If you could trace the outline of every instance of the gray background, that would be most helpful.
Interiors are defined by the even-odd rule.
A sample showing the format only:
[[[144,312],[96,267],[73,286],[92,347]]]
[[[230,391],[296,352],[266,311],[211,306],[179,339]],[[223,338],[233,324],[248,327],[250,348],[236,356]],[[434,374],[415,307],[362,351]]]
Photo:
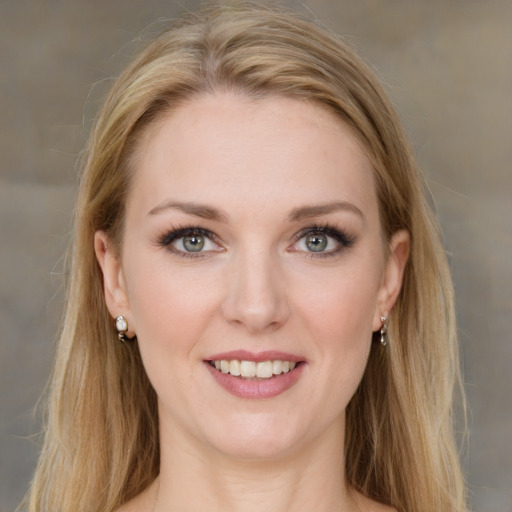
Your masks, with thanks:
[[[319,19],[349,38],[376,67],[388,87],[409,132],[418,158],[430,183],[440,216],[455,281],[465,379],[470,409],[469,455],[464,456],[474,509],[484,512],[512,512],[512,261],[512,2],[460,0],[329,1],[281,2],[302,10],[311,9]],[[28,485],[37,455],[36,433],[40,425],[33,411],[50,371],[54,339],[62,309],[62,254],[68,241],[76,180],[75,162],[111,77],[117,74],[133,52],[141,33],[145,39],[162,27],[154,21],[194,8],[199,2],[151,0],[123,1],[5,0],[0,3],[0,451],[0,511],[12,511]]]

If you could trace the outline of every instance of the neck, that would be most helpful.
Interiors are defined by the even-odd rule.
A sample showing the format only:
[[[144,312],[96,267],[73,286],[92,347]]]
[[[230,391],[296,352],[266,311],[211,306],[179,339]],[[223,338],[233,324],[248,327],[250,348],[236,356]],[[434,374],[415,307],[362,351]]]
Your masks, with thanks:
[[[258,512],[271,510],[277,512],[295,512],[313,509],[317,512],[338,510],[348,512],[356,509],[354,497],[345,484],[343,419],[339,419],[313,441],[272,459],[261,460],[236,458],[204,446],[197,440],[176,428],[161,428],[161,468],[160,475],[152,490],[154,497],[154,512],[188,511],[205,510],[213,512]]]

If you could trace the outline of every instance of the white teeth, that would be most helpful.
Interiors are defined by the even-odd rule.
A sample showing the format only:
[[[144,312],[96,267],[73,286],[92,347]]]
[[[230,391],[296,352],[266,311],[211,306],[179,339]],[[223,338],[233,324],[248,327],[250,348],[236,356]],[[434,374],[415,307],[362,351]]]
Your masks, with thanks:
[[[256,376],[259,378],[268,378],[272,377],[273,373],[273,365],[272,361],[266,361],[262,362],[258,362],[256,368]]]
[[[253,361],[241,361],[240,366],[240,373],[242,377],[247,377],[251,378],[256,376],[256,363]]]
[[[275,375],[278,375],[282,373],[287,373],[295,368],[297,363],[292,361],[272,360],[258,362],[242,360],[217,360],[211,361],[211,365],[223,373],[231,375],[248,379],[254,378],[263,379],[268,379]]]
[[[230,363],[229,369],[229,373],[234,376],[240,376],[241,374],[241,365],[240,361],[236,360],[231,360]]]
[[[273,363],[273,373],[276,375],[278,375],[282,373],[282,361],[280,360],[274,360]]]

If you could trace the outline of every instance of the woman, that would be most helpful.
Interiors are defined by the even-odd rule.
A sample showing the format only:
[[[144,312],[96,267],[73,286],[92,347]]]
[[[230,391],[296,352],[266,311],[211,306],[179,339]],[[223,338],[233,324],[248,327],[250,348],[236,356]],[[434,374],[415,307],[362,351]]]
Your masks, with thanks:
[[[68,304],[52,380],[47,434],[29,499],[31,511],[285,510],[290,511],[464,511],[464,487],[452,434],[451,404],[454,386],[459,384],[452,287],[435,222],[423,195],[421,181],[397,117],[373,75],[345,44],[317,26],[286,13],[254,8],[219,8],[196,15],[158,37],[117,80],[100,115],[85,158],[76,213],[75,239],[71,255]]]

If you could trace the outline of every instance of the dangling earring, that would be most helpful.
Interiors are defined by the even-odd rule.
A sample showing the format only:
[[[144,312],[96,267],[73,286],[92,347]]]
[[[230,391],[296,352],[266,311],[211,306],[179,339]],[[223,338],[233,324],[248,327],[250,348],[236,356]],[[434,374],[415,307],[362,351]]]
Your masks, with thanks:
[[[388,317],[386,316],[382,316],[381,314],[380,319],[382,323],[382,326],[380,330],[380,342],[382,346],[386,346],[387,344],[387,337],[388,321]]]
[[[129,338],[129,337],[125,335],[128,329],[128,325],[126,319],[121,315],[116,318],[115,322],[116,328],[118,332],[118,339],[122,341],[127,342],[133,340],[134,337]]]

